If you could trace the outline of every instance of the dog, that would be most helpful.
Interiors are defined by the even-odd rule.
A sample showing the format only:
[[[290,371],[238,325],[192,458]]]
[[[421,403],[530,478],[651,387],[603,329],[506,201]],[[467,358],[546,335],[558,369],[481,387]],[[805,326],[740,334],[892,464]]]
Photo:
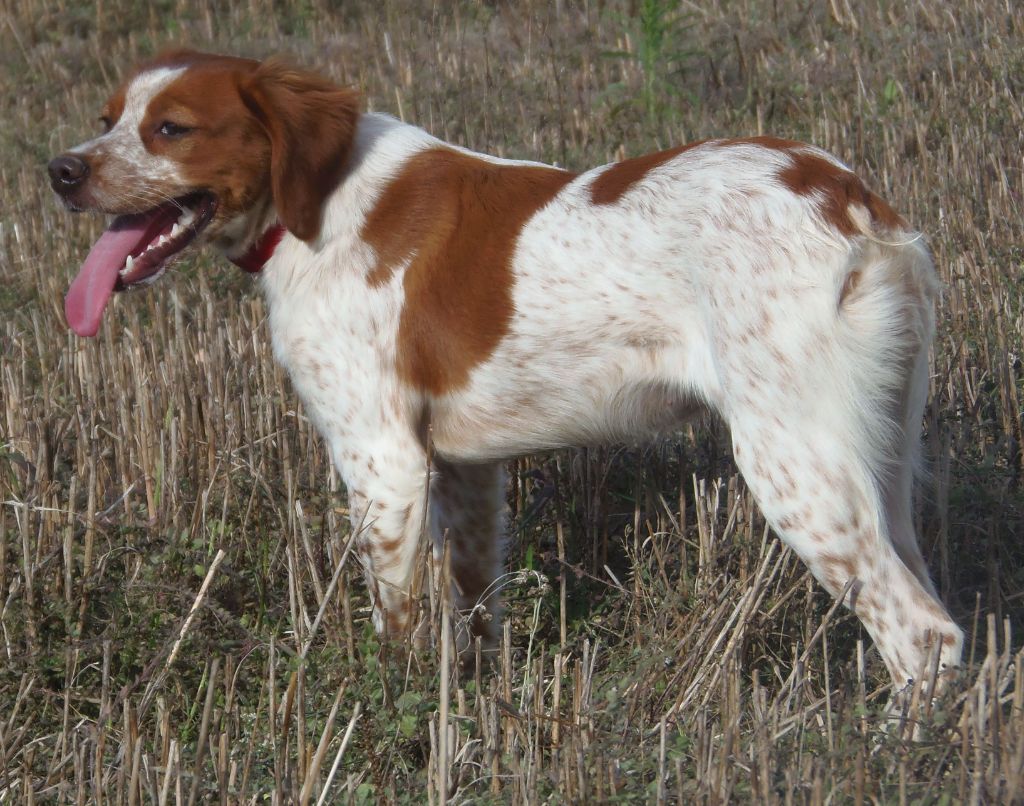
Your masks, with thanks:
[[[49,162],[51,185],[67,207],[116,216],[87,256],[64,301],[68,324],[80,336],[93,336],[112,292],[153,282],[186,246],[206,242],[261,279],[276,359],[286,368],[348,489],[355,544],[371,594],[375,628],[391,636],[414,631],[418,602],[413,581],[424,524],[433,538],[435,561],[447,540],[454,601],[476,635],[493,640],[501,614],[498,594],[506,458],[539,450],[644,437],[676,426],[696,411],[711,410],[729,425],[736,464],[769,524],[827,590],[857,614],[878,648],[898,689],[922,674],[933,650],[944,668],[958,666],[964,636],[936,595],[915,536],[911,503],[939,281],[920,235],[840,161],[813,146],[769,137],[707,140],[577,173],[546,165],[473,153],[385,115],[362,113],[358,92],[287,64],[177,50],[160,55],[133,72],[102,108],[103,133]]]

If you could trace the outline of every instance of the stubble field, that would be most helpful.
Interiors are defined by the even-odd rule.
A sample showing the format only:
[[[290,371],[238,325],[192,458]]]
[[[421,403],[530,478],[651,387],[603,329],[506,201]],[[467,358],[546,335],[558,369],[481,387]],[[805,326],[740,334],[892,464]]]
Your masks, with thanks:
[[[1024,802],[1024,436],[1022,432],[1024,329],[1024,15],[1002,0],[931,3],[765,0],[458,3],[258,1],[0,2],[0,803],[727,802]],[[916,508],[922,544],[942,596],[968,634],[967,665],[946,695],[885,724],[888,674],[858,623],[833,603],[766,527],[736,471],[721,424],[701,421],[653,444],[564,451],[511,462],[508,622],[498,663],[484,675],[442,663],[439,651],[410,657],[378,642],[369,624],[367,596],[348,546],[347,501],[320,441],[271,354],[264,305],[251,278],[209,254],[193,252],[153,289],[119,297],[92,342],[71,336],[62,319],[62,293],[103,222],[60,209],[46,185],[45,161],[97,131],[99,107],[127,66],[171,43],[258,57],[280,52],[363,90],[368,108],[388,112],[470,148],[579,169],[700,138],[768,133],[817,143],[839,155],[928,236],[944,285],[924,433],[931,470]],[[435,593],[424,603],[437,635],[443,616]]]

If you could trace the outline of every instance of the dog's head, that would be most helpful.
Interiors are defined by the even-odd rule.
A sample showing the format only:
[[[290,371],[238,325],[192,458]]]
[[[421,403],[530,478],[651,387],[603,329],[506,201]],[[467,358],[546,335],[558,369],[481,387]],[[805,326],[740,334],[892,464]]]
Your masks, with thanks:
[[[90,252],[68,294],[65,307],[70,326],[81,335],[94,335],[111,292],[154,281],[179,253],[195,241],[208,241],[232,258],[241,257],[277,221],[303,241],[317,240],[324,203],[342,177],[358,117],[358,93],[335,85],[313,73],[295,70],[274,59],[266,62],[174,50],[138,68],[107,101],[100,116],[105,132],[50,161],[51,186],[71,211],[101,211],[115,217]]]

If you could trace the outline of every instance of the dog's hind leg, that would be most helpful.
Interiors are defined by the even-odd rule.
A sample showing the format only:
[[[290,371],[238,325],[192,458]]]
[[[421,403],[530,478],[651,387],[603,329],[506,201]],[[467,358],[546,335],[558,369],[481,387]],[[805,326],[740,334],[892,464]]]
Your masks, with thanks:
[[[459,615],[457,634],[459,646],[464,648],[473,637],[481,636],[485,647],[493,645],[500,629],[502,609],[496,583],[500,575],[503,558],[503,536],[505,516],[505,472],[501,463],[465,464],[448,462],[435,457],[430,494],[430,519],[436,557],[440,558],[445,542],[449,545],[453,603]]]
[[[932,331],[932,309],[935,283],[926,253],[914,244],[891,248],[871,243],[851,253],[846,281],[832,298],[824,285],[808,285],[801,295],[778,295],[767,317],[767,307],[734,313],[732,327],[744,328],[743,316],[758,327],[757,338],[725,339],[717,347],[722,389],[720,408],[731,428],[736,461],[769,523],[834,597],[846,593],[845,602],[860,618],[881,653],[898,690],[926,671],[929,652],[937,645],[942,666],[958,665],[963,634],[935,595],[912,531],[910,500],[914,455],[924,400],[924,362]]]
[[[872,637],[899,688],[922,673],[933,642],[942,641],[940,658],[948,666],[958,665],[963,635],[927,585],[905,564],[892,542],[876,483],[847,436],[812,421],[804,412],[799,427],[788,421],[793,415],[779,419],[770,437],[740,413],[733,420],[733,443],[738,465],[769,523],[785,543],[791,546],[830,594],[838,597],[851,583],[844,603],[858,615]]]

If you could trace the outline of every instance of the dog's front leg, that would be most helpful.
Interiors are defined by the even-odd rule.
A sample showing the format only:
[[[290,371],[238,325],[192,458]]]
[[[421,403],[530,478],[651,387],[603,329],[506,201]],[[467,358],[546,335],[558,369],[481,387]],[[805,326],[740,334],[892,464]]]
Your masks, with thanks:
[[[413,431],[386,427],[362,439],[332,446],[335,462],[347,486],[352,527],[355,533],[355,550],[362,564],[373,607],[373,621],[378,633],[394,638],[407,636],[414,625],[417,597],[416,574],[421,556],[421,539],[426,523],[425,514],[429,477],[426,453]]]

